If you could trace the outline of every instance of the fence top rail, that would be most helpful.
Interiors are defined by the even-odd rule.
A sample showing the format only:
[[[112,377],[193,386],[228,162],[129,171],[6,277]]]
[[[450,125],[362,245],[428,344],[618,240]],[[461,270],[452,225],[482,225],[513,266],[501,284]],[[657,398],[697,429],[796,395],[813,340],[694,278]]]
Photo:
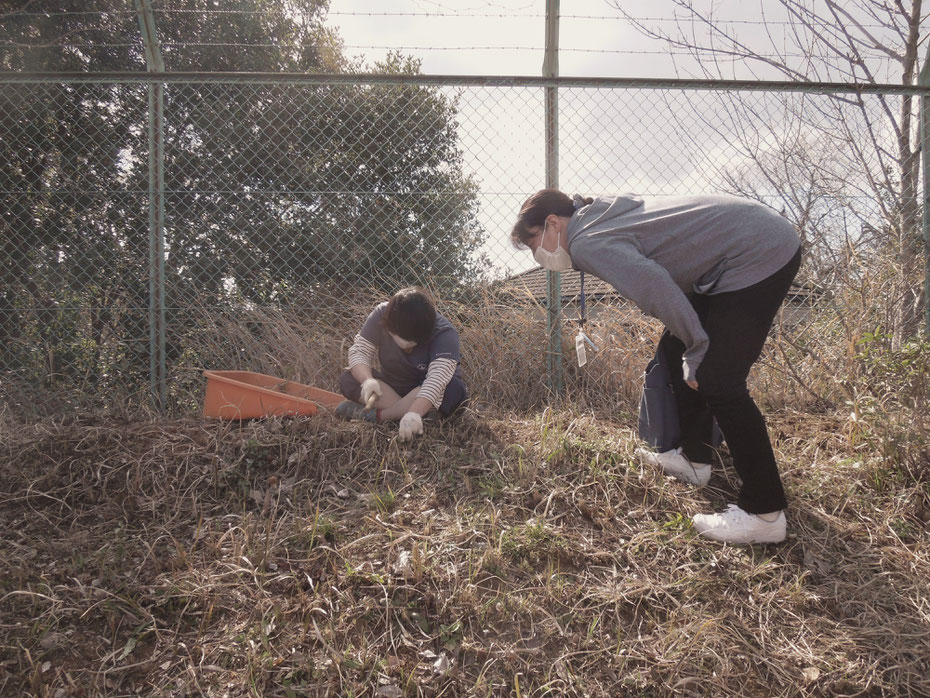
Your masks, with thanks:
[[[392,75],[365,73],[321,73],[165,72],[161,73],[117,72],[84,73],[72,72],[0,72],[0,83],[181,83],[225,83],[341,85],[364,84],[494,87],[627,88],[793,92],[861,94],[893,94],[930,96],[930,86],[878,83],[807,82],[738,80],[676,79],[606,77],[478,76],[448,75]]]

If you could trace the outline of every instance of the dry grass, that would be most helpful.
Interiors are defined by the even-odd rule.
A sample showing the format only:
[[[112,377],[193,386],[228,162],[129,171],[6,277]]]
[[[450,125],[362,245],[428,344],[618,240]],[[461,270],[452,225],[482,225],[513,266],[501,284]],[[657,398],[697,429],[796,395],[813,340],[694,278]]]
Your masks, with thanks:
[[[930,696],[930,462],[928,440],[926,364],[897,352],[862,361],[852,340],[863,328],[824,323],[774,342],[753,375],[754,389],[765,407],[791,501],[789,541],[775,547],[733,548],[695,538],[688,516],[732,502],[734,486],[725,451],[709,487],[698,491],[639,466],[633,430],[640,375],[660,328],[645,321],[602,313],[590,329],[604,346],[583,370],[568,367],[565,398],[556,400],[545,387],[545,332],[539,309],[522,309],[514,299],[488,296],[481,302],[441,307],[461,330],[473,408],[407,446],[395,442],[396,428],[342,422],[327,413],[311,418],[230,423],[145,414],[130,399],[64,419],[29,417],[27,393],[0,410],[0,696],[518,696]],[[376,298],[343,298],[324,307],[276,313],[255,309],[229,318],[207,311],[180,345],[187,370],[172,375],[172,400],[179,413],[192,414],[202,398],[201,368],[252,369],[324,387],[334,386],[347,345]]]
[[[357,292],[329,299],[315,295],[311,301],[297,302],[289,309],[257,308],[232,312],[205,308],[195,312],[185,337],[176,339],[184,360],[177,362],[170,382],[172,402],[186,412],[197,407],[202,393],[201,368],[253,370],[312,385],[332,388],[343,368],[348,348],[371,309],[385,297],[370,291]],[[463,354],[462,370],[472,395],[478,402],[521,412],[542,408],[558,399],[547,386],[547,342],[545,309],[524,296],[492,292],[486,289],[466,301],[442,301],[438,308],[459,330]],[[592,353],[583,371],[574,366],[573,337],[576,325],[566,321],[563,328],[566,401],[608,413],[632,409],[638,400],[641,371],[654,350],[654,344],[661,333],[661,325],[629,311],[613,309],[602,313],[588,328],[601,346],[601,351]]]
[[[233,424],[197,419],[91,417],[24,424],[2,415],[0,585],[0,694],[39,696],[301,696],[739,696],[930,695],[930,546],[926,482],[885,481],[869,453],[851,444],[838,417],[780,413],[771,422],[791,499],[791,539],[779,546],[740,549],[701,541],[690,530],[687,515],[722,504],[734,489],[726,469],[718,469],[710,487],[700,492],[638,466],[630,424],[568,407],[526,416],[474,411],[435,428],[409,448],[395,442],[395,429],[342,422],[330,416]]]

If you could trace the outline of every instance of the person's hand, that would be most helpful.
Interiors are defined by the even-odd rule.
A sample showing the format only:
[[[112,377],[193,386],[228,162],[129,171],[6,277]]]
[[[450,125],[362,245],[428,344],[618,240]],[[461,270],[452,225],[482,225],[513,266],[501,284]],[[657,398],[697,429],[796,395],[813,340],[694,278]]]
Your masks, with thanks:
[[[400,441],[412,440],[414,435],[423,433],[422,417],[418,413],[410,411],[406,413],[399,422],[399,433],[398,437]]]
[[[694,380],[690,381],[685,381],[686,385],[687,385],[694,390],[698,390],[698,382]]]
[[[381,397],[382,393],[381,386],[377,379],[373,378],[368,378],[361,383],[361,403],[367,408],[372,407],[375,400]]]

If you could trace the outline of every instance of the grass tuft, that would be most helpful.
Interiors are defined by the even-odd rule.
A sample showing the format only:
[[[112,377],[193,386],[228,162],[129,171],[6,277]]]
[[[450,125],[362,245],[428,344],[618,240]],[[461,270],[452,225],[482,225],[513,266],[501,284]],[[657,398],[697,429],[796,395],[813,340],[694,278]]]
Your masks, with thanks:
[[[123,420],[96,416],[5,425],[0,477],[2,539],[0,545],[2,695],[504,695],[518,690],[526,696],[930,694],[930,600],[926,583],[930,570],[925,484],[896,474],[893,488],[862,448],[837,435],[835,419],[798,421],[793,413],[772,415],[777,444],[792,502],[789,517],[792,535],[783,545],[741,549],[703,541],[691,532],[689,516],[729,501],[734,487],[722,463],[707,489],[696,490],[640,466],[631,456],[636,443],[626,422],[594,418],[588,410],[563,406],[526,419],[476,410],[434,427],[410,447],[397,444],[395,428],[344,422],[327,413],[304,419],[273,419],[234,424],[192,418]]]

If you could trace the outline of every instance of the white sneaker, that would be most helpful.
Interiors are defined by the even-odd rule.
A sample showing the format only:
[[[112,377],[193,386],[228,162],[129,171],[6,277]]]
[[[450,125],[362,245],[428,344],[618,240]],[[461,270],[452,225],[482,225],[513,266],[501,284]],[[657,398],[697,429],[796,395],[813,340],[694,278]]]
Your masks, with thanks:
[[[648,449],[637,449],[636,453],[648,464],[660,467],[667,474],[687,483],[698,486],[703,486],[707,484],[711,476],[711,465],[703,463],[693,463],[684,456],[680,448],[658,453]]]
[[[692,519],[693,527],[702,536],[718,541],[739,544],[776,543],[784,541],[786,537],[786,519],[783,511],[779,512],[775,521],[768,522],[756,515],[750,514],[734,504],[730,504],[725,512],[710,514],[697,514]]]

